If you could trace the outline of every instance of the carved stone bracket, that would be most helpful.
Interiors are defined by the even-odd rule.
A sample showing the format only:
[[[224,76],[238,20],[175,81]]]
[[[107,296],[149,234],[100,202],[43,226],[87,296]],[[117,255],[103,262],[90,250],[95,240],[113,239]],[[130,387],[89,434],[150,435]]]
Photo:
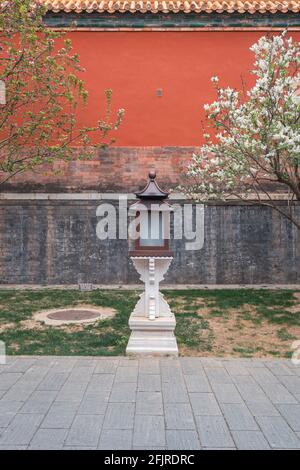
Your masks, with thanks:
[[[133,257],[131,258],[136,269],[140,275],[140,279],[145,283],[145,292],[141,296],[133,312],[133,316],[145,316],[152,320],[159,317],[167,317],[172,315],[168,304],[161,293],[159,291],[159,283],[163,280],[172,260],[172,257],[148,257]]]
[[[175,317],[163,295],[159,291],[159,283],[163,280],[173,258],[172,257],[148,256],[133,256],[131,259],[141,279],[145,284],[145,289],[135,307],[129,319],[129,326],[131,330],[131,335],[126,350],[127,354],[138,355],[178,355],[178,349],[174,331],[176,324]]]

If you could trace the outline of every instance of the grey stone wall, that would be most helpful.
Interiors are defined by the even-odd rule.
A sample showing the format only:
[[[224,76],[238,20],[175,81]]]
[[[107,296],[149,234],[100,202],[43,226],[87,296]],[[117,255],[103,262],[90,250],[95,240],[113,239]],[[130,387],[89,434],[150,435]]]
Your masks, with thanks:
[[[96,209],[100,202],[96,200],[6,200],[0,201],[0,284],[75,284],[79,281],[106,284],[137,283],[138,277],[128,257],[128,242],[124,240],[110,240],[100,241],[96,235]],[[174,259],[166,278],[167,283],[193,284],[256,283],[300,283],[300,233],[275,212],[268,208],[234,204],[232,205],[210,205],[205,208],[205,236],[203,249],[196,251],[185,251],[185,240],[174,240],[172,244],[174,251]],[[117,201],[104,201],[113,203],[117,205]]]

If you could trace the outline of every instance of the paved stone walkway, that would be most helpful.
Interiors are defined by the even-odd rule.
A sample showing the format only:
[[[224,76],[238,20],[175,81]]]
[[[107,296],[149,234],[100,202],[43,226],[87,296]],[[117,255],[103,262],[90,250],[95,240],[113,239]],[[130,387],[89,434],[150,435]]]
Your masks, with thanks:
[[[253,449],[300,449],[300,366],[295,366],[288,360],[217,359],[209,358],[152,359],[54,357],[9,357],[7,365],[0,365],[0,449],[191,449],[220,449],[224,448]]]

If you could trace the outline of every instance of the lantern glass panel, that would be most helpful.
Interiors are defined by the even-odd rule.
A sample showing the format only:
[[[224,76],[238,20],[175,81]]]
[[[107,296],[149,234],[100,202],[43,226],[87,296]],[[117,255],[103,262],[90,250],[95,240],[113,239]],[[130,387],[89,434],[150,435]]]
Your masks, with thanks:
[[[164,245],[163,215],[162,212],[155,211],[151,212],[150,211],[141,213],[140,226],[140,246],[149,247],[147,246],[159,247],[163,247]]]

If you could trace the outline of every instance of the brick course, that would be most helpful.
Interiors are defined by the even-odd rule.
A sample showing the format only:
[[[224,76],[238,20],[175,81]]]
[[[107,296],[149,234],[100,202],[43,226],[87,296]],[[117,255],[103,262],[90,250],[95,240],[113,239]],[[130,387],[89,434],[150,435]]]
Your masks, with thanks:
[[[182,182],[186,171],[186,166],[196,147],[111,147],[107,149],[94,149],[95,157],[91,160],[76,160],[69,162],[56,161],[52,169],[61,171],[57,175],[50,171],[50,167],[38,168],[34,172],[21,174],[14,177],[5,185],[1,187],[2,191],[10,190],[19,192],[36,191],[54,192],[94,190],[101,192],[110,192],[121,191],[130,192],[144,185],[150,168],[156,168],[160,184],[170,187],[175,187]],[[80,153],[80,149],[76,149],[76,153]]]

